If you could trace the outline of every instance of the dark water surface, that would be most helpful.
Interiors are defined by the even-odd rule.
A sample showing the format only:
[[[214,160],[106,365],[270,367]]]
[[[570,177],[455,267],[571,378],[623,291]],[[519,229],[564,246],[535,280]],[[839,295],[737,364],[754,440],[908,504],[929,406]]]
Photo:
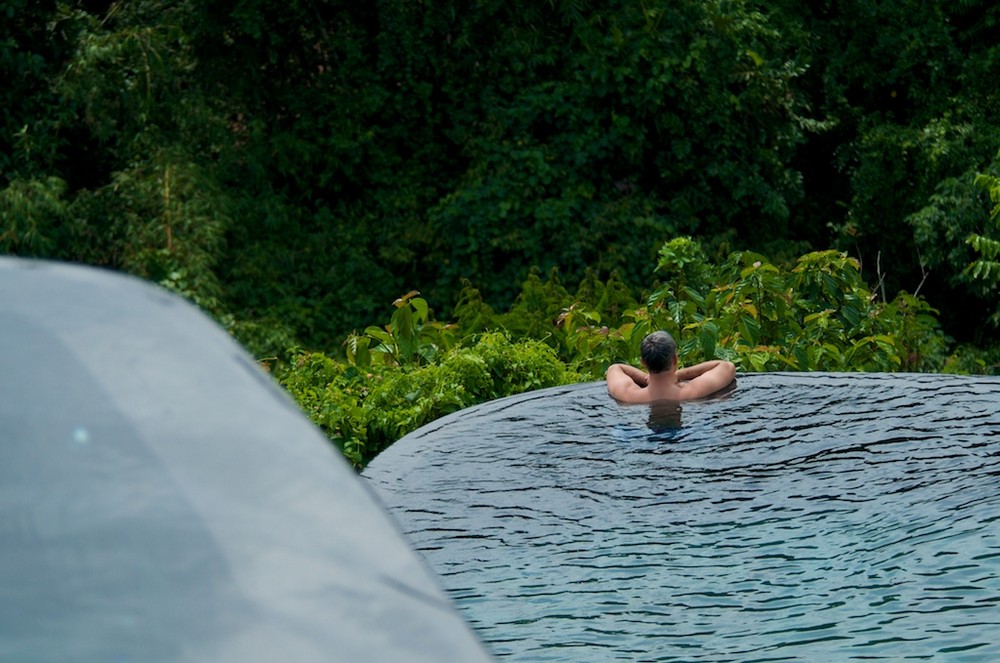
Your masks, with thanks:
[[[616,405],[599,383],[547,390],[496,401],[441,419],[406,437],[376,459],[364,473],[491,651],[517,661],[816,661],[875,660],[1000,661],[1000,379],[932,375],[756,374],[739,377],[739,387],[727,396],[674,409]]]

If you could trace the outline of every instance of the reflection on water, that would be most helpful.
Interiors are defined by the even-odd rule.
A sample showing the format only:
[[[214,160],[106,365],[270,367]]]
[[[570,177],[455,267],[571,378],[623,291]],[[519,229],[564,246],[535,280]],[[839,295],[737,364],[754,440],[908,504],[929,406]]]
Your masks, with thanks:
[[[657,401],[646,407],[649,412],[647,425],[649,429],[657,433],[673,431],[680,429],[682,425],[682,403],[675,401]]]
[[[550,390],[496,401],[433,423],[390,448],[364,472],[472,624],[496,654],[513,660],[578,661],[1000,660],[1000,380],[943,376],[774,374],[741,376],[739,389],[722,398],[693,403],[619,407],[598,384]]]

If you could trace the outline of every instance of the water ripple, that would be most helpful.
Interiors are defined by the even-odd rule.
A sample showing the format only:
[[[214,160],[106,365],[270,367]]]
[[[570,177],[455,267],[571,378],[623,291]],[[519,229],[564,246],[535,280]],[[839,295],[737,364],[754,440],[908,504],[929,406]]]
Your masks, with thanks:
[[[739,388],[723,398],[675,407],[621,407],[609,400],[601,384],[559,388],[498,401],[444,418],[402,440],[374,461],[364,473],[480,635],[498,656],[520,661],[603,661],[1000,660],[1000,514],[1000,379],[918,375],[772,374],[741,377]]]

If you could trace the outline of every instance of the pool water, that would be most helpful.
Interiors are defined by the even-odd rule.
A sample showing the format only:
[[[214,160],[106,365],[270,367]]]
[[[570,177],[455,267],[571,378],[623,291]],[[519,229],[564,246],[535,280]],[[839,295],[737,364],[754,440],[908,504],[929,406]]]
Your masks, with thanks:
[[[908,374],[753,374],[740,377],[737,389],[721,397],[676,407],[618,406],[600,383],[550,389],[491,402],[441,419],[411,434],[377,457],[364,473],[491,652],[518,661],[818,661],[875,660],[1000,661],[1000,379]]]

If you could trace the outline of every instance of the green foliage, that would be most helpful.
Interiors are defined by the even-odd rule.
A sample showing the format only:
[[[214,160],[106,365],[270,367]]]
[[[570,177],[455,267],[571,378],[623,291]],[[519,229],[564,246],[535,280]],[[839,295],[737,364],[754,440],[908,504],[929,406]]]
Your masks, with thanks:
[[[1000,283],[1000,261],[1000,241],[976,234],[971,234],[968,239],[969,244],[981,257],[970,264],[968,270],[972,278],[994,284]]]
[[[348,361],[366,368],[372,361],[372,354],[380,356],[385,364],[398,366],[419,365],[433,362],[437,355],[455,344],[455,325],[438,323],[429,319],[430,309],[425,299],[418,297],[418,291],[411,291],[393,302],[395,309],[390,321],[384,328],[369,326],[362,337],[352,333],[346,341]]]
[[[206,184],[202,170],[179,155],[159,154],[127,171],[115,173],[112,187],[99,194],[111,198],[100,204],[101,211],[113,210],[121,241],[120,266],[126,270],[163,285],[184,295],[208,311],[220,311],[221,288],[216,277],[215,263],[223,253],[223,234],[227,223],[225,198]]]
[[[538,341],[527,340],[514,342],[503,332],[483,334],[476,343],[468,346],[457,346],[436,356],[434,362],[416,366],[390,365],[363,367],[350,362],[338,362],[321,353],[295,352],[289,366],[276,373],[280,382],[357,467],[361,467],[384,448],[404,435],[440,416],[481,402],[536,389],[579,381],[579,376],[566,368],[551,348]]]
[[[969,333],[963,326],[983,322],[966,311],[982,310],[981,293],[971,289],[962,268],[971,260],[965,238],[986,219],[981,195],[972,184],[974,173],[986,170],[1000,142],[997,89],[991,82],[1000,70],[1000,52],[994,40],[982,39],[984,26],[994,24],[999,14],[992,4],[976,0],[968,2],[863,2],[831,8],[831,12],[805,19],[820,52],[832,55],[810,70],[823,94],[821,103],[838,122],[828,149],[812,155],[816,163],[829,162],[834,168],[819,170],[825,177],[847,176],[846,186],[831,188],[821,181],[814,191],[819,198],[834,194],[822,213],[834,217],[828,223],[840,233],[835,245],[858,255],[869,272],[875,271],[890,299],[896,291],[920,288],[948,311],[955,331]]]
[[[515,339],[529,339],[540,340],[556,351],[559,357],[572,371],[588,376],[601,375],[613,356],[617,354],[608,338],[610,331],[601,321],[618,319],[637,304],[630,290],[615,271],[603,282],[594,270],[587,270],[573,294],[562,283],[554,269],[543,282],[537,271],[532,271],[522,284],[520,294],[505,314],[497,314],[483,304],[479,291],[467,285],[456,311],[456,327],[465,335],[500,329]]]
[[[0,252],[29,256],[46,256],[55,253],[57,246],[58,228],[66,222],[67,212],[65,199],[66,183],[54,176],[42,180],[15,180],[0,192]]]
[[[573,297],[563,285],[556,270],[550,271],[546,280],[542,280],[538,272],[533,270],[522,283],[520,293],[507,313],[499,317],[498,324],[518,338],[524,337],[547,340],[555,344],[552,335],[555,322],[565,309],[573,304]]]
[[[935,312],[922,299],[903,293],[889,304],[879,303],[861,277],[858,262],[835,250],[804,254],[791,271],[771,264],[761,255],[748,252],[732,253],[722,264],[699,263],[700,286],[668,284],[658,289],[643,306],[627,314],[631,320],[606,335],[622,360],[637,363],[640,339],[655,329],[666,329],[677,338],[682,365],[717,358],[732,360],[744,370],[804,370],[855,371],[927,370],[939,367],[945,356],[946,341],[934,316]],[[680,282],[680,255],[699,256],[700,247],[690,240],[673,240],[662,249],[663,262]]]
[[[472,334],[498,328],[498,316],[494,311],[483,299],[481,292],[472,285],[468,280],[464,280],[454,312],[454,318],[458,327],[466,333]]]
[[[735,252],[718,264],[708,260],[700,244],[689,238],[676,238],[661,246],[659,268],[667,278],[644,302],[612,316],[585,298],[574,298],[554,277],[544,283],[534,274],[524,283],[522,296],[506,315],[494,317],[500,325],[524,337],[544,339],[574,371],[594,380],[601,377],[606,366],[615,361],[638,362],[639,343],[649,333],[660,328],[671,332],[679,342],[682,362],[688,364],[715,358],[731,359],[745,370],[919,370],[937,370],[944,364],[949,343],[936,319],[937,311],[921,298],[902,292],[890,302],[880,302],[862,278],[858,261],[839,251],[814,252],[801,256],[791,268],[774,265],[763,256],[752,252]],[[594,291],[592,284],[580,293]]]
[[[455,349],[442,358],[440,363],[408,371],[387,372],[365,401],[367,432],[370,452],[376,453],[407,433],[445,414],[479,403],[505,396],[573,381],[575,376],[567,370],[549,347],[537,341],[512,342],[504,333],[487,333],[473,346]]]
[[[36,27],[34,48],[48,57],[31,70],[48,74],[45,90],[33,89],[34,100],[49,99],[54,110],[38,117],[22,116],[10,166],[21,175],[7,176],[6,188],[0,190],[0,250],[86,262],[122,269],[174,289],[222,319],[226,313],[216,265],[224,251],[228,199],[212,178],[211,167],[197,161],[212,159],[209,143],[221,124],[191,81],[195,64],[182,28],[186,4],[146,2],[112,4],[102,19],[68,3],[48,3],[47,21]],[[13,105],[27,115],[30,98]]]
[[[879,279],[889,299],[929,271],[937,306],[949,307],[955,287],[989,299],[989,265],[962,271],[980,255],[964,241],[972,233],[984,237],[981,191],[971,186],[972,173],[987,172],[1000,142],[995,81],[1000,55],[992,35],[1000,10],[983,0],[885,3],[865,1],[816,9],[807,3],[650,0],[646,2],[401,2],[143,0],[109,3],[9,0],[0,34],[0,191],[3,213],[0,250],[77,260],[127,270],[181,291],[236,329],[277,321],[310,345],[330,347],[380,314],[382,303],[413,285],[446,308],[461,301],[466,280],[477,288],[483,311],[530,299],[520,287],[534,268],[572,283],[613,273],[630,286],[649,283],[663,240],[688,234],[713,247],[829,247],[835,240],[862,260],[868,279]],[[516,334],[548,329],[566,308],[575,341],[548,340],[563,354],[585,341],[578,333],[588,306],[608,320],[590,294],[553,291],[535,319],[516,314],[506,325]],[[663,269],[659,273],[679,301],[697,284]]]
[[[278,319],[246,319],[224,314],[219,320],[242,346],[253,356],[265,364],[273,364],[285,355],[288,348],[297,347],[298,343],[295,337],[295,331],[285,321]]]
[[[707,257],[701,245],[689,237],[679,237],[664,243],[659,251],[659,259],[656,270],[663,275],[669,285],[677,292],[682,292],[688,287],[699,289],[704,287],[708,281],[710,271],[707,262]]]
[[[941,372],[960,374],[976,374],[1000,376],[1000,347],[996,346],[985,350],[971,345],[964,344],[956,347],[947,360]]]
[[[955,271],[952,265],[968,265],[975,257],[974,251],[967,241],[969,235],[982,228],[989,217],[983,194],[975,185],[976,177],[974,172],[969,172],[957,177],[948,178],[940,182],[924,207],[907,217],[907,222],[913,229],[915,245],[919,247],[922,264],[929,270],[940,270],[947,275],[949,285],[957,289],[974,285],[969,278],[968,270]]]
[[[102,3],[8,0],[0,32],[0,251],[88,262],[138,274],[184,294],[214,315],[260,356],[276,356],[290,343],[333,349],[355,328],[346,348],[358,365],[424,367],[488,330],[541,340],[575,370],[596,376],[605,360],[633,354],[641,331],[669,324],[702,356],[764,346],[746,366],[896,365],[878,341],[885,330],[866,319],[887,315],[899,292],[919,292],[939,310],[951,334],[988,339],[983,321],[996,307],[995,229],[976,172],[996,176],[1000,135],[998,7],[984,0],[829,3],[663,0],[640,2],[336,2],[332,0],[142,0]],[[403,298],[387,328],[367,326],[393,297],[413,286],[456,316],[457,330],[435,322],[416,300]],[[864,289],[847,266],[828,256],[793,267],[792,257],[831,245],[851,254],[880,297],[864,305]],[[824,348],[842,335],[863,343],[849,356]],[[920,350],[917,365],[933,365],[939,352]],[[733,247],[748,248],[763,254],[728,257]],[[909,368],[910,347],[897,364]]]
[[[429,250],[444,266],[445,279],[463,267],[500,277],[486,287],[487,299],[512,298],[511,284],[521,281],[532,264],[546,271],[555,266],[568,278],[579,279],[587,265],[606,273],[617,268],[627,281],[642,280],[661,238],[679,231],[713,233],[733,226],[747,236],[763,227],[783,229],[791,202],[800,194],[795,176],[780,163],[800,138],[799,106],[790,87],[799,70],[782,56],[779,34],[768,25],[766,18],[742,3],[655,2],[639,4],[618,2],[576,13],[533,3],[485,4],[483,14],[456,22],[457,43],[472,50],[484,88],[476,94],[485,102],[480,129],[467,133],[462,155],[468,166],[453,190],[429,211],[429,223],[446,244]],[[757,219],[753,230],[746,225],[749,218]]]
[[[366,459],[364,454],[367,434],[364,424],[365,414],[363,403],[374,378],[373,374],[363,374],[356,368],[335,360],[321,353],[292,351],[290,365],[275,374],[282,385],[316,425],[320,427],[350,462],[360,467]]]
[[[676,285],[661,286],[641,305],[628,297],[627,290],[614,275],[603,284],[591,273],[582,281],[574,298],[553,274],[544,282],[534,273],[523,283],[521,296],[505,315],[495,315],[468,284],[458,311],[459,323],[445,325],[432,320],[428,304],[413,291],[395,301],[390,323],[347,337],[346,361],[337,361],[321,353],[294,351],[290,361],[275,368],[280,381],[356,466],[361,466],[394,441],[434,419],[484,401],[569,382],[601,379],[608,365],[623,360],[637,365],[640,341],[653,330],[666,329],[678,339],[681,364],[688,365],[715,358],[731,359],[744,371],[787,370],[859,371],[937,370],[990,372],[997,369],[994,356],[966,349],[949,357],[949,339],[942,333],[934,309],[919,296],[902,293],[889,303],[878,301],[861,277],[858,261],[834,250],[804,254],[791,269],[774,265],[759,253],[735,252],[719,263],[709,261],[698,242],[680,237],[662,245],[659,267]]]
[[[936,371],[948,371],[948,365],[954,361],[950,351],[952,343],[950,338],[943,333],[938,319],[939,311],[931,307],[924,298],[901,291],[894,300],[879,308],[878,315],[880,324],[892,334],[902,351],[900,357],[901,361],[900,370],[925,372]],[[983,373],[983,370],[960,370],[956,368],[950,372]]]
[[[4,83],[0,88],[0,188],[7,186],[12,180],[44,180],[52,176],[66,181],[65,174],[57,174],[48,168],[60,150],[69,146],[64,127],[59,127],[69,113],[53,90],[52,79],[58,76],[77,29],[72,20],[68,20],[58,6],[51,1],[21,0],[6,0],[3,5],[3,18],[0,22],[0,78]]]
[[[996,293],[1000,284],[1000,239],[977,233],[971,233],[967,239],[967,243],[979,256],[967,266],[965,273],[972,279],[983,284],[989,293],[996,299]],[[1000,231],[1000,177],[984,174],[977,177],[977,184],[988,190],[991,200],[994,205],[991,214],[996,229]],[[997,302],[995,311],[991,319],[995,327],[1000,325],[1000,302]]]

